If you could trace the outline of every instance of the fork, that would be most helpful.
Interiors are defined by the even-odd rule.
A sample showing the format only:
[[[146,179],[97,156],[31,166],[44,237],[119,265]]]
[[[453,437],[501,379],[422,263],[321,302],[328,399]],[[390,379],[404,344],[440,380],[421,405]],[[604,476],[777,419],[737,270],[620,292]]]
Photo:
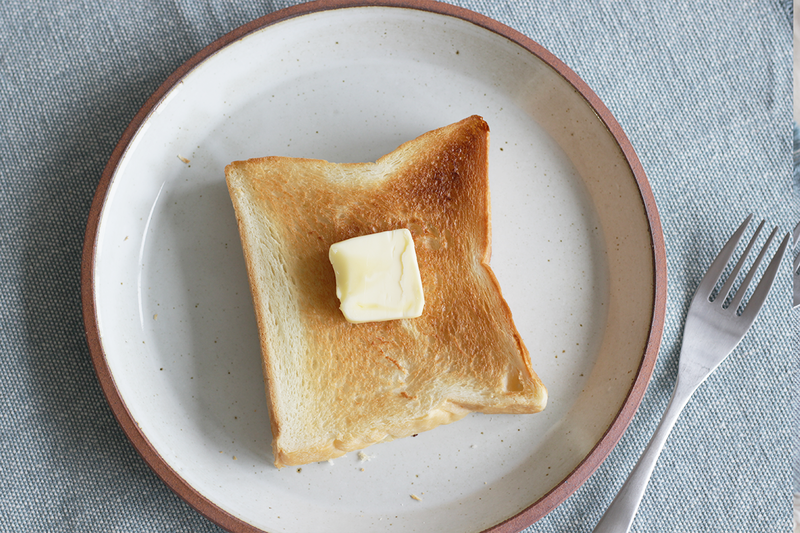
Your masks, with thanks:
[[[744,308],[739,311],[743,297],[778,229],[774,228],[738,289],[728,298],[734,283],[764,224],[761,222],[739,260],[714,298],[712,294],[752,218],[751,214],[736,231],[712,263],[699,285],[690,305],[685,324],[677,378],[673,393],[662,419],[642,455],[618,494],[594,529],[594,533],[621,533],[629,531],[648,482],[664,444],[680,413],[694,392],[739,343],[755,320],[770,290],[789,241],[790,233],[785,237]]]

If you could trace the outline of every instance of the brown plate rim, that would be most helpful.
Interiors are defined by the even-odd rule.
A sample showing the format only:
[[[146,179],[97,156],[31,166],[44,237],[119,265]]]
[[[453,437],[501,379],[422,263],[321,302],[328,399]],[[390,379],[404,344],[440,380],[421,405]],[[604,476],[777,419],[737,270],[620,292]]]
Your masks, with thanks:
[[[410,9],[449,16],[467,21],[506,38],[524,48],[554,69],[583,96],[612,134],[627,160],[640,191],[649,225],[654,265],[654,309],[644,354],[635,379],[622,407],[608,430],[587,456],[558,486],[514,516],[486,530],[495,533],[516,533],[538,521],[574,493],[602,463],[619,441],[630,423],[644,395],[654,369],[665,321],[667,283],[666,252],[662,229],[654,196],[643,167],[626,135],[610,111],[582,79],[565,64],[532,39],[497,21],[468,9],[431,0],[318,0],[282,9],[252,21],[228,33],[204,48],[179,67],[149,98],[134,117],[116,145],[102,174],[88,215],[81,266],[81,295],[86,339],[94,367],[104,394],[117,420],[136,450],[161,480],[186,502],[211,521],[229,531],[240,533],[262,531],[223,510],[191,486],[160,456],[132,417],[117,388],[103,351],[96,313],[94,288],[95,262],[99,222],[113,176],[137,131],[168,92],[205,59],[232,43],[253,32],[295,17],[326,11],[348,8],[373,6]]]

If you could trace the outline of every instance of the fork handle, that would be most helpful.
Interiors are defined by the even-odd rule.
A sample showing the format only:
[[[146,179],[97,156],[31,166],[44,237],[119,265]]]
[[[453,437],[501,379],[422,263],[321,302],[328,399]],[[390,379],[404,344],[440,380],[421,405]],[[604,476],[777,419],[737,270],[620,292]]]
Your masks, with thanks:
[[[696,387],[686,388],[677,383],[667,408],[655,432],[642,455],[619,492],[595,528],[593,533],[628,533],[657,460],[670,433],[680,413],[690,398]]]

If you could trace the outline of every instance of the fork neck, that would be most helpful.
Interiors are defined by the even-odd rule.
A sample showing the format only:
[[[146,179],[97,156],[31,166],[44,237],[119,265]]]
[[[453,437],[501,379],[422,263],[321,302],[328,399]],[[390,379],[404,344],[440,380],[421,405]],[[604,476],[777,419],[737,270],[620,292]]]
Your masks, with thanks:
[[[683,368],[679,370],[675,385],[666,411],[675,411],[674,419],[677,419],[677,416],[687,403],[704,379],[694,373],[686,372]],[[668,415],[665,412],[665,417]]]

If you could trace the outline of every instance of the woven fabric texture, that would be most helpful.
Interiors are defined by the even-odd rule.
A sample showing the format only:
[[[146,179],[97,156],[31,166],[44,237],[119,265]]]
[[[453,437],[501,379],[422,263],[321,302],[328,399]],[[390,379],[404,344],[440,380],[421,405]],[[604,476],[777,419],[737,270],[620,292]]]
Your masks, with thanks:
[[[794,416],[792,423],[793,433],[792,438],[794,455],[793,456],[793,511],[794,533],[800,533],[800,403],[796,395],[793,402]],[[795,204],[800,204],[800,127],[795,121],[793,129],[793,196]],[[800,328],[795,328],[794,333],[794,342],[796,358],[800,359]],[[795,367],[793,387],[795,391],[800,391],[800,369]],[[795,242],[792,258],[800,256],[800,242]],[[798,87],[795,83],[794,95],[797,102]],[[797,67],[797,61],[795,61],[795,70]],[[795,283],[800,283],[799,277]],[[794,120],[798,119],[797,113]]]
[[[181,0],[0,2],[0,355],[0,532],[108,531],[213,532],[220,529],[179,499],[142,461],[119,427],[98,385],[85,340],[79,281],[84,230],[95,187],[118,138],[145,100],[175,69],[204,46],[246,22],[296,2],[287,1]],[[717,0],[707,2],[532,0],[505,1],[455,0],[461,5],[503,22],[546,47],[580,75],[611,110],[634,145],[653,188],[663,224],[667,250],[669,286],[665,332],[652,382],[630,427],[610,457],[573,496],[526,532],[590,532],[642,451],[665,409],[675,380],[683,322],[694,288],[733,229],[751,212],[788,232],[800,219],[797,183],[792,177],[792,2]],[[676,424],[644,497],[632,531],[719,532],[791,531],[792,441],[797,439],[796,392],[800,312],[791,310],[791,277],[787,258],[762,315],[744,341],[697,392]]]

